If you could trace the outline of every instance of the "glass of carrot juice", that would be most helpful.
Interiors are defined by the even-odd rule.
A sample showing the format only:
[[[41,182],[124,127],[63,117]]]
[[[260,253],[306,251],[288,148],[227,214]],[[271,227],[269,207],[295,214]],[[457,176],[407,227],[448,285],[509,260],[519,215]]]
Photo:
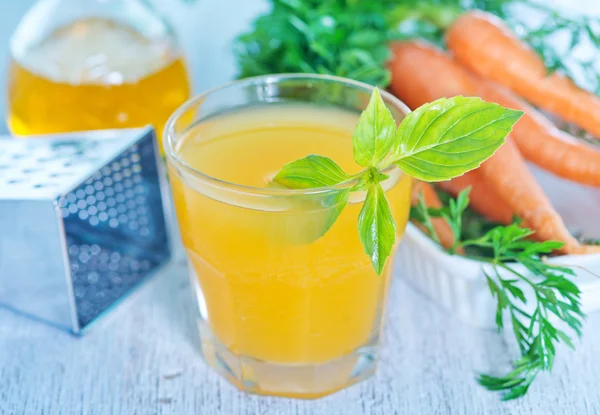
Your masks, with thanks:
[[[390,259],[381,276],[377,275],[359,240],[357,220],[364,194],[352,192],[349,204],[327,232],[328,222],[334,214],[340,186],[305,190],[292,190],[274,186],[271,179],[288,162],[313,154],[329,156],[349,173],[358,173],[361,168],[353,161],[352,135],[361,111],[366,107],[373,90],[368,85],[337,77],[301,74],[258,77],[237,81],[195,97],[178,109],[168,122],[165,131],[165,147],[175,206],[181,234],[198,303],[201,344],[204,357],[212,367],[240,389],[261,394],[308,398],[320,397],[364,379],[375,372],[386,295],[393,267]],[[410,208],[411,178],[394,167],[385,172],[389,177],[383,184],[396,222],[399,242],[407,222]],[[383,91],[382,96],[397,123],[408,113],[407,106]]]

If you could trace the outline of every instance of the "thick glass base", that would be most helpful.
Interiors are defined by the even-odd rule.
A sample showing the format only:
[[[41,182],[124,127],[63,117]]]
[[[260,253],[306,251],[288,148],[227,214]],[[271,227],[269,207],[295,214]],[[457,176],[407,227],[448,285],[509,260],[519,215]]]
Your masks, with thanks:
[[[319,364],[280,364],[262,361],[250,357],[236,355],[219,342],[212,333],[206,321],[199,319],[199,323],[202,351],[206,362],[231,383],[242,391],[264,395],[309,399],[315,399],[335,392],[370,377],[375,372],[377,359],[377,339],[372,339],[369,343],[349,354],[334,360]]]

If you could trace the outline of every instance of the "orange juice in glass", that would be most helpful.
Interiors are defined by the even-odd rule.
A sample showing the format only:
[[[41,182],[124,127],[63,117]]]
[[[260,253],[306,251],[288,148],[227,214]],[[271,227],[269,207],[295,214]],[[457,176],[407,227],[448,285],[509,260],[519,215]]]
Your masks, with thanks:
[[[362,168],[353,161],[352,135],[360,113],[368,103],[373,88],[363,84],[339,78],[313,75],[275,75],[238,81],[194,98],[178,110],[168,123],[165,132],[165,145],[174,200],[182,238],[187,254],[192,282],[196,290],[203,355],[209,364],[242,390],[263,394],[310,398],[323,396],[366,378],[374,372],[386,294],[393,267],[390,260],[380,277],[375,271],[359,240],[356,222],[365,194],[353,192],[348,205],[328,231],[324,232],[337,206],[336,194],[346,185],[305,190],[284,189],[272,185],[271,178],[288,162],[314,153],[330,157],[349,173],[357,173]],[[385,172],[390,177],[382,183],[397,225],[397,242],[401,239],[409,214],[412,180],[393,166]],[[409,112],[405,105],[387,93],[381,94],[397,123]]]

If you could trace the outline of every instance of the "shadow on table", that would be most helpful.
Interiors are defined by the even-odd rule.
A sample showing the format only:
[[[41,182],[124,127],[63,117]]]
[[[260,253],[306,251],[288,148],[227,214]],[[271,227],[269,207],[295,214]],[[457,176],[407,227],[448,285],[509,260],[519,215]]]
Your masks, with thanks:
[[[168,322],[171,333],[181,336],[185,342],[198,352],[198,357],[200,357],[200,339],[197,324],[197,317],[198,313],[193,296],[193,291],[190,284],[186,262],[182,255],[175,254],[171,262],[160,274],[156,282],[157,286],[154,288],[161,294],[154,296],[160,303],[156,305],[160,312]]]

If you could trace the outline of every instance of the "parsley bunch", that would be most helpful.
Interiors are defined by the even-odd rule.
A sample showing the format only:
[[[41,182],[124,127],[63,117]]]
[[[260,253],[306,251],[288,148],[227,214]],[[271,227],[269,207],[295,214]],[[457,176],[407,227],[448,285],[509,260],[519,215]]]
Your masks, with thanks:
[[[390,20],[390,13],[395,8],[395,0],[368,1],[322,0],[272,0],[272,11],[260,17],[254,22],[254,30],[239,37],[235,45],[235,50],[240,70],[239,77],[245,77],[275,73],[294,73],[298,72],[326,74],[346,77],[375,85],[386,86],[390,80],[390,74],[384,65],[390,56],[387,44],[393,34],[394,21]]]
[[[549,72],[559,70],[576,81],[582,87],[596,93],[600,92],[600,65],[595,59],[595,54],[583,58],[577,51],[579,43],[586,42],[600,50],[600,18],[594,17],[570,15],[545,5],[542,0],[380,0],[376,1],[344,0],[272,0],[272,10],[255,20],[252,30],[238,37],[234,49],[238,62],[240,78],[275,73],[292,73],[297,72],[327,74],[346,77],[386,88],[390,80],[390,74],[385,65],[391,54],[387,46],[390,41],[402,39],[426,39],[443,48],[445,30],[463,12],[475,9],[484,10],[504,19],[524,41],[531,45],[544,60]],[[561,47],[556,41],[559,36],[569,36],[568,47]],[[532,13],[540,15],[539,24],[529,18]]]

